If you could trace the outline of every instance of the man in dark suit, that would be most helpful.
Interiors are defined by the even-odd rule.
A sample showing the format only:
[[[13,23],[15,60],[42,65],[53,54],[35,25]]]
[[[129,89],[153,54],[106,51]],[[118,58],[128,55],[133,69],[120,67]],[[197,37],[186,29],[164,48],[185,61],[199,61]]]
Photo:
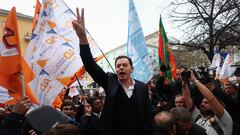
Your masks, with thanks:
[[[121,135],[125,134],[138,135],[147,135],[151,133],[149,133],[151,122],[150,110],[150,106],[147,88],[145,84],[139,81],[135,80],[131,78],[131,74],[134,70],[131,59],[126,56],[121,56],[117,58],[115,62],[115,66],[116,74],[110,73],[105,73],[96,63],[90,51],[89,45],[86,34],[85,30],[84,17],[84,12],[83,8],[80,16],[79,12],[77,8],[77,20],[73,20],[73,26],[79,38],[80,42],[80,54],[85,67],[88,72],[94,80],[96,82],[104,88],[106,94],[106,98],[104,106],[102,111],[101,118],[103,133],[105,135]]]

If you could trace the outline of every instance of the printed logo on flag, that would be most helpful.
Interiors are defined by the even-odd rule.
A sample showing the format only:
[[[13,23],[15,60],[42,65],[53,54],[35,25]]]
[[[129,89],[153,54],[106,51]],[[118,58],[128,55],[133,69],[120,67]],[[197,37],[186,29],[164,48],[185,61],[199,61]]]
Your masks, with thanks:
[[[28,63],[37,76],[31,83],[31,88],[33,89],[40,100],[40,105],[52,105],[52,103],[62,89],[67,85],[71,78],[77,70],[83,66],[79,53],[79,40],[76,33],[72,27],[72,21],[76,18],[74,14],[62,0],[44,0],[42,3],[42,7],[40,13],[38,17],[38,21],[34,29],[33,34],[26,51],[26,58]],[[92,54],[96,57],[97,53],[93,53],[93,48],[97,48],[94,42],[89,42],[91,47]],[[87,31],[87,36],[91,37],[89,33]]]
[[[6,27],[5,26],[3,37],[2,39],[3,43],[7,49],[16,48],[17,44],[15,36],[14,31]]]

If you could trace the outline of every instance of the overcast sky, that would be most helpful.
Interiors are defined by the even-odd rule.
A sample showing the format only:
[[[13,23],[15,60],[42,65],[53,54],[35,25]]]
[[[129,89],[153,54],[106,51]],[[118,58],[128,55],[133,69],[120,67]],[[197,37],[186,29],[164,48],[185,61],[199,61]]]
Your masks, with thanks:
[[[64,0],[69,7],[75,12],[75,8],[77,7],[81,8],[85,8],[85,15],[86,27],[97,43],[104,52],[108,51],[121,45],[127,42],[128,22],[128,0]],[[146,36],[158,30],[159,17],[161,13],[165,29],[168,35],[176,38],[181,40],[181,32],[174,26],[174,22],[171,22],[170,18],[168,18],[168,6],[171,0],[134,0],[135,6],[137,10],[144,34]],[[10,10],[14,6],[16,6],[17,12],[28,15],[33,16],[34,12],[34,7],[36,0],[0,0],[0,8],[3,9]]]

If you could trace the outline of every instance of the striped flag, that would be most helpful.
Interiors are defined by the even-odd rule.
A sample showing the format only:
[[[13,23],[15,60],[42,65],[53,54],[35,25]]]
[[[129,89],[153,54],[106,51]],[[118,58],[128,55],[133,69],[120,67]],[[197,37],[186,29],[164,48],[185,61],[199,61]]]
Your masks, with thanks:
[[[153,69],[150,58],[148,54],[147,46],[145,42],[144,36],[140,22],[138,16],[133,0],[129,0],[129,12],[128,31],[127,51],[127,55],[132,59],[134,68],[134,71],[132,75],[133,78],[146,83],[147,82],[152,78],[153,74]]]
[[[165,66],[169,65],[171,69],[170,72],[168,69],[164,74],[164,76],[169,79],[176,78],[176,73],[177,69],[175,60],[169,43],[168,40],[164,27],[162,22],[162,18],[160,16],[159,27],[159,41],[158,50],[160,66],[162,65],[166,65]]]

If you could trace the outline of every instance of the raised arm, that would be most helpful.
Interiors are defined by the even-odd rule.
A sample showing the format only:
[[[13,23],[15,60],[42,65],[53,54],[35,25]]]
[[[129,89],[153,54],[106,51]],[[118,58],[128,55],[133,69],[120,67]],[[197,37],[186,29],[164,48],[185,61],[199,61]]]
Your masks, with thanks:
[[[194,105],[192,100],[191,95],[189,88],[187,84],[185,84],[182,89],[182,93],[186,107],[188,108],[188,110],[192,111],[194,109]]]
[[[80,55],[81,57],[86,70],[91,76],[94,80],[96,82],[100,85],[105,89],[107,86],[107,82],[108,78],[106,73],[103,70],[95,61],[91,53],[89,45],[87,38],[87,35],[85,30],[84,13],[84,9],[82,9],[81,14],[80,16],[79,11],[79,10],[78,7],[76,11],[77,13],[77,20],[75,20],[72,22],[74,30],[75,30],[78,37],[79,37],[80,49]]]
[[[208,102],[211,107],[212,110],[216,116],[217,116],[220,120],[223,115],[224,113],[224,108],[217,99],[208,88],[204,85],[198,80],[196,78],[192,72],[191,71],[191,76],[190,81],[194,82],[197,87],[203,96],[203,97],[207,99]]]

